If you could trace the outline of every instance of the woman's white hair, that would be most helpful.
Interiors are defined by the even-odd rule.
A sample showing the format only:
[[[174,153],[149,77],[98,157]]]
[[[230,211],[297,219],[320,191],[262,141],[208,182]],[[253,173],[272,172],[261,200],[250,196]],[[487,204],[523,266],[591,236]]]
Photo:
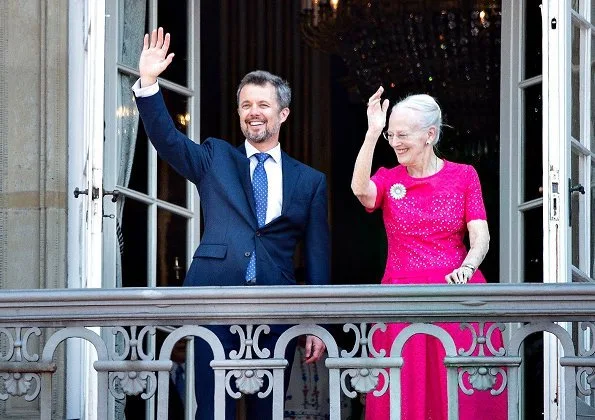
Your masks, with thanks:
[[[419,116],[420,128],[428,128],[432,126],[436,127],[436,136],[434,144],[440,140],[442,129],[442,115],[440,107],[437,102],[432,96],[425,94],[417,94],[409,96],[395,104],[392,109],[392,113],[398,109],[409,109],[415,111]]]

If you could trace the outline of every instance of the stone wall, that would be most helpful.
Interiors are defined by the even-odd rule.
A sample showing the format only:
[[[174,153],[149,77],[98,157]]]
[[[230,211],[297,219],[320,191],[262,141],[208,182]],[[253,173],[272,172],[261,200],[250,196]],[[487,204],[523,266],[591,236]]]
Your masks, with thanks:
[[[67,164],[68,0],[1,0],[0,13],[0,289],[36,289],[66,287],[66,209]],[[0,418],[40,418],[36,402],[28,403],[22,398],[11,398],[0,405]],[[51,418],[64,418],[63,412],[62,374],[56,376],[56,405],[58,411]],[[7,343],[0,342],[2,354]],[[55,360],[61,365],[62,360]]]

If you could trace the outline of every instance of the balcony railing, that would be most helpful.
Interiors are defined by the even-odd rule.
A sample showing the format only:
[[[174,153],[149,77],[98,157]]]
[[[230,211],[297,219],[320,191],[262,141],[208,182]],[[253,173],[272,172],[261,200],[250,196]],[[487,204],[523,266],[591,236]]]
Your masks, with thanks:
[[[560,370],[558,403],[562,419],[577,419],[577,400],[589,401],[595,382],[595,287],[582,284],[553,285],[543,284],[533,285],[524,285],[261,287],[122,289],[5,290],[0,293],[0,399],[23,398],[28,401],[39,400],[41,419],[52,419],[52,377],[62,366],[54,360],[57,349],[69,338],[77,337],[90,343],[97,350],[97,360],[93,365],[97,373],[97,419],[113,418],[111,399],[121,399],[128,395],[141,395],[143,399],[156,398],[156,419],[167,418],[168,391],[172,349],[177,341],[192,336],[208,341],[214,353],[216,419],[224,419],[224,395],[260,394],[273,396],[273,418],[283,419],[283,382],[287,362],[282,355],[290,339],[307,334],[318,335],[328,347],[324,366],[328,369],[329,419],[340,419],[341,400],[372,392],[389,392],[392,408],[400,405],[401,350],[408,337],[417,334],[429,334],[439,338],[446,351],[445,364],[448,371],[449,419],[457,419],[457,387],[467,393],[489,391],[493,396],[507,391],[509,419],[521,418],[523,343],[530,334],[548,332],[558,343],[557,359]],[[436,323],[463,322],[472,337],[472,347],[490,349],[492,332],[496,329],[504,331],[504,346],[478,355],[469,349],[457,348],[447,332]],[[394,341],[390,354],[380,355],[372,346],[372,334],[384,324],[396,322],[412,323]],[[217,338],[204,325],[237,325],[242,347],[226,355]],[[272,323],[294,325],[283,334],[271,354],[259,351],[258,340]],[[155,333],[155,327],[170,327],[157,352],[145,349],[146,337]],[[332,324],[337,324],[351,340],[350,348],[340,349]],[[401,416],[395,407],[390,418],[397,419]],[[379,389],[379,378],[388,385]]]

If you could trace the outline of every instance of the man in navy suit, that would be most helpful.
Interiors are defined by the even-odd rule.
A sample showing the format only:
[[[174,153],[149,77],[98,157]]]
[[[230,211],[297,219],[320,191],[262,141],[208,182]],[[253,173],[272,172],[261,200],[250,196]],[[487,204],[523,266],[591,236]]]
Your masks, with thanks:
[[[291,89],[283,79],[265,71],[250,72],[242,79],[237,92],[239,121],[246,140],[238,149],[221,139],[209,138],[198,145],[176,129],[165,105],[156,79],[170,64],[175,54],[168,52],[170,37],[160,28],[146,35],[139,63],[140,79],[133,87],[139,111],[148,136],[161,157],[183,176],[195,184],[199,193],[204,220],[204,232],[184,282],[184,286],[295,285],[296,281],[293,259],[297,244],[303,240],[305,259],[305,283],[323,285],[329,283],[329,233],[327,217],[327,193],[325,175],[292,158],[281,150],[279,142],[280,127],[290,113]],[[213,419],[213,372],[209,364],[210,347],[201,339],[196,339],[198,419]],[[263,400],[251,395],[246,401],[249,418],[268,419],[271,415],[271,397]],[[317,337],[307,336],[306,363],[316,362],[322,355],[326,347]],[[228,327],[211,327],[222,341],[227,353],[239,347],[239,335],[230,333]],[[276,339],[288,327],[274,326],[261,347],[273,348]],[[226,415],[229,420],[235,418],[234,400],[227,396]],[[292,362],[294,349],[288,349],[289,367]]]

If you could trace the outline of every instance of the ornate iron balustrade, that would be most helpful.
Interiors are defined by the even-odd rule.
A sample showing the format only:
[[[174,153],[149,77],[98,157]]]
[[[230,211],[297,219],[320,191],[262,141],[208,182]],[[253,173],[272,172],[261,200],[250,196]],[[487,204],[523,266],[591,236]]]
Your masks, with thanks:
[[[54,360],[56,349],[68,338],[79,337],[95,346],[99,359],[93,364],[98,376],[98,419],[110,418],[108,399],[110,394],[118,400],[127,395],[157,396],[157,419],[167,418],[170,359],[174,343],[189,336],[196,336],[209,342],[214,354],[216,418],[224,418],[224,392],[237,398],[244,394],[273,395],[274,418],[283,418],[283,376],[287,363],[283,351],[291,339],[306,334],[316,334],[326,343],[328,355],[325,364],[329,371],[330,419],[340,419],[340,398],[354,398],[358,393],[389,392],[395,408],[399,405],[399,373],[403,360],[399,354],[408,337],[414,334],[429,334],[441,339],[446,351],[445,363],[449,371],[449,419],[457,419],[457,386],[465,393],[488,389],[494,396],[508,389],[509,419],[519,417],[519,369],[522,364],[522,342],[534,332],[548,332],[555,336],[562,351],[558,360],[562,372],[559,402],[565,419],[577,419],[577,397],[589,396],[595,387],[595,287],[585,284],[526,284],[522,285],[366,286],[210,288],[7,290],[0,292],[0,339],[5,344],[0,352],[0,399],[21,398],[30,401],[40,398],[41,419],[50,419],[52,415],[52,376],[59,367]],[[492,356],[472,356],[473,349],[457,349],[447,333],[434,322],[459,322],[473,334],[473,346],[491,348]],[[371,335],[385,323],[411,322],[395,339],[390,355],[379,354],[371,345]],[[226,355],[217,337],[203,325],[229,325],[241,337],[241,348]],[[273,324],[293,324],[281,337],[272,353],[258,346],[259,338]],[[144,336],[154,334],[157,326],[172,326],[157,355],[143,349]],[[335,338],[324,326],[342,323],[344,331],[353,336],[354,348],[341,350]],[[504,348],[494,348],[489,337],[495,328],[507,330]],[[30,344],[35,336],[41,345],[38,353]],[[386,386],[378,390],[378,377],[383,377]],[[107,327],[101,335],[89,327]],[[112,333],[112,339],[105,339],[105,332]],[[119,350],[114,349],[114,342],[119,342]]]

